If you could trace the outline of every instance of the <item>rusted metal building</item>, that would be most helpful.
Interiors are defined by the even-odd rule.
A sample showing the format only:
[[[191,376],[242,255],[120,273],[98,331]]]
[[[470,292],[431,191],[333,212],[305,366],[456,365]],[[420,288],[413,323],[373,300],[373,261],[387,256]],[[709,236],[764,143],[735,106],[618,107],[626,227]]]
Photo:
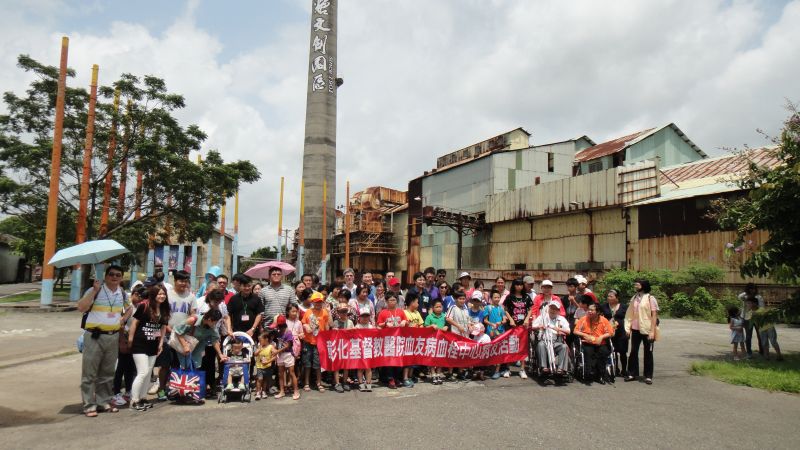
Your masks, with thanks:
[[[487,267],[489,263],[489,230],[472,231],[461,237],[461,265],[458,261],[459,235],[453,229],[439,225],[425,225],[422,220],[424,206],[448,213],[474,215],[486,212],[486,198],[494,194],[527,187],[553,180],[571,177],[574,153],[595,144],[592,140],[585,136],[574,139],[543,145],[530,146],[530,133],[521,128],[510,131],[438,158],[436,168],[409,182],[409,200],[408,221],[410,234],[408,240],[408,276],[428,266],[446,269],[452,275],[463,267]]]
[[[606,270],[617,267],[635,270],[669,269],[677,270],[693,262],[706,262],[720,266],[724,271],[723,284],[737,286],[747,282],[770,283],[765,279],[741,279],[737,266],[749,248],[755,248],[768,237],[765,231],[755,231],[744,248],[734,253],[727,245],[734,241],[734,233],[720,230],[715,221],[707,216],[713,199],[744,194],[733,181],[746,168],[748,160],[771,168],[779,163],[768,148],[761,148],[739,155],[730,155],[660,168],[655,161],[646,161],[490,196],[487,201],[487,221],[492,227],[488,270],[477,268],[477,272],[489,278],[501,273],[533,273],[538,282],[545,277],[560,282],[575,273],[585,273],[592,279],[600,278]]]
[[[348,215],[344,215],[338,220],[332,246],[333,273],[339,275],[345,268],[347,222],[349,221],[349,248],[350,266],[358,272],[369,271],[380,275],[390,270],[394,271],[398,265],[398,258],[405,260],[405,250],[396,244],[407,234],[403,228],[407,228],[407,208],[406,193],[384,187],[370,187],[352,195],[349,201]]]

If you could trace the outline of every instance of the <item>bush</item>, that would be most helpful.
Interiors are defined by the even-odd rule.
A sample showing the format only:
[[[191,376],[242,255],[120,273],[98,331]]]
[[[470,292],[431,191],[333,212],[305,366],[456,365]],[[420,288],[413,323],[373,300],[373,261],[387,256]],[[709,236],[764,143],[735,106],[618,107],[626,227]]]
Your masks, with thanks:
[[[710,283],[721,281],[724,274],[722,269],[714,264],[694,262],[680,270],[676,277],[676,282],[680,284],[701,286]]]
[[[679,318],[689,316],[693,316],[697,314],[697,312],[691,299],[688,295],[682,292],[680,292],[673,295],[669,307],[669,314],[673,317]]]

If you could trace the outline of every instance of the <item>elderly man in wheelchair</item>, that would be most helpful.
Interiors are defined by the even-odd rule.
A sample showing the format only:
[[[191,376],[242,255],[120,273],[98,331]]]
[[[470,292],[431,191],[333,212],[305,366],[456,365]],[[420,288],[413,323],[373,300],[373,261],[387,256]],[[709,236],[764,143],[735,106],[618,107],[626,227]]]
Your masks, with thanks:
[[[559,315],[561,305],[552,301],[547,308],[547,312],[539,315],[532,324],[532,330],[538,331],[538,338],[536,346],[536,356],[540,373],[545,376],[566,376],[569,367],[568,348],[564,341],[565,336],[570,334],[569,324],[563,316]]]

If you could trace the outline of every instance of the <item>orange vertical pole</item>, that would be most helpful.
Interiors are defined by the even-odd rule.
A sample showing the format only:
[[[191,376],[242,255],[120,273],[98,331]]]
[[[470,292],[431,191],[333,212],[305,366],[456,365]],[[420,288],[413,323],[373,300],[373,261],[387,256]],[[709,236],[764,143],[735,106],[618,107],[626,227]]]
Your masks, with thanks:
[[[86,238],[86,230],[89,188],[89,180],[91,177],[91,161],[92,157],[95,119],[95,112],[97,93],[97,85],[99,66],[95,64],[92,68],[92,74],[90,88],[90,98],[88,110],[85,145],[84,149],[82,173],[80,192],[79,210],[76,227],[77,227],[76,243],[80,244],[84,242]]]
[[[345,227],[345,260],[344,264],[345,268],[350,268],[350,184],[348,179],[346,185],[346,198]]]
[[[112,123],[109,138],[107,170],[105,181],[103,203],[101,213],[101,217],[99,231],[99,236],[103,237],[107,234],[108,230],[109,213],[110,207],[111,190],[113,179],[113,162],[115,154],[116,146],[117,116],[118,118],[120,90],[116,89],[114,94]]]
[[[116,218],[119,223],[124,219],[127,181],[127,175],[128,157],[130,142],[130,125],[132,105],[132,101],[129,99],[127,103],[126,114],[126,122],[124,130],[122,160],[121,159],[118,199]]]
[[[62,38],[59,76],[56,103],[53,145],[51,157],[51,168],[45,238],[42,278],[42,288],[40,298],[41,305],[48,306],[52,303],[54,281],[54,266],[47,264],[55,253],[58,212],[58,193],[60,185],[60,172],[65,102],[68,50],[69,40],[66,36]]]

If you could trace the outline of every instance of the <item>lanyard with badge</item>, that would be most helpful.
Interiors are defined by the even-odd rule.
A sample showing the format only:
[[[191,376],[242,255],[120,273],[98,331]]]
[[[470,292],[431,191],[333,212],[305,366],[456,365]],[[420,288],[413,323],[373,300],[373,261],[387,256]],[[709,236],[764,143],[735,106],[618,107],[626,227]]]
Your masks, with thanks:
[[[108,304],[110,310],[107,314],[107,318],[116,318],[117,314],[113,310],[114,304],[116,303],[114,295],[116,294],[116,292],[112,294],[106,288],[105,284],[103,284],[102,287],[104,293],[109,303]]]
[[[241,320],[244,324],[244,322],[249,322],[250,318],[249,319],[248,309],[248,305],[244,298],[242,298],[243,307],[244,311],[241,317]]]

